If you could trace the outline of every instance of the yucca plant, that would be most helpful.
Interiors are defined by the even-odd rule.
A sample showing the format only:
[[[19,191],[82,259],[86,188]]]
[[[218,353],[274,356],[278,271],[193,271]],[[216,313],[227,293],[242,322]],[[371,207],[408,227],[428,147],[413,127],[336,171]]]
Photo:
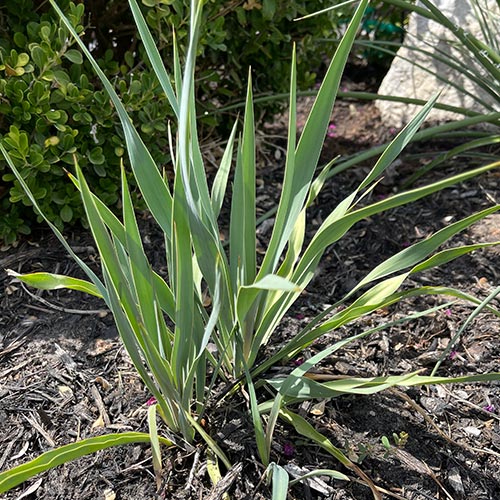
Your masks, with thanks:
[[[0,492],[10,489],[38,472],[104,447],[152,439],[155,469],[161,469],[160,439],[156,430],[156,411],[168,428],[168,437],[162,443],[189,447],[197,433],[207,442],[207,451],[230,469],[231,461],[200,423],[209,391],[217,379],[229,383],[234,391],[244,384],[250,397],[250,409],[260,458],[273,476],[273,498],[285,498],[289,478],[283,468],[271,463],[271,445],[277,418],[281,418],[357,473],[378,494],[367,476],[335,446],[286,405],[309,397],[332,397],[342,394],[370,394],[392,386],[499,379],[500,373],[453,378],[425,377],[416,373],[368,379],[352,378],[321,384],[303,376],[307,371],[336,349],[373,331],[345,339],[317,355],[283,379],[268,379],[268,369],[301,351],[325,333],[412,295],[443,294],[479,303],[477,299],[459,291],[441,286],[399,290],[406,277],[493,243],[479,244],[435,251],[452,236],[499,209],[499,204],[445,227],[427,239],[401,251],[372,270],[349,294],[315,319],[268,358],[262,358],[263,347],[270,342],[281,320],[310,282],[326,248],[340,240],[357,221],[416,200],[500,166],[500,161],[371,204],[365,196],[414,135],[437,98],[432,99],[405,129],[389,144],[362,183],[329,214],[309,243],[305,243],[306,211],[316,198],[330,172],[330,163],[316,175],[319,157],[346,61],[368,0],[361,0],[350,24],[332,60],[300,138],[296,141],[296,76],[293,64],[290,87],[290,117],[283,185],[270,240],[260,265],[256,256],[256,151],[250,75],[242,131],[239,135],[235,124],[213,183],[210,189],[198,141],[194,93],[195,58],[203,1],[191,0],[191,33],[183,72],[176,50],[173,79],[166,72],[136,0],[128,0],[153,69],[177,118],[177,136],[170,139],[175,177],[171,183],[152,160],[112,86],[53,0],[51,2],[102,80],[120,118],[133,171],[145,203],[164,234],[168,275],[163,277],[154,271],[144,252],[125,173],[121,176],[123,217],[120,221],[92,192],[77,164],[71,179],[80,191],[90,227],[101,258],[102,277],[98,277],[73,251],[53,225],[54,232],[89,277],[85,280],[45,273],[10,274],[30,285],[44,289],[70,288],[102,297],[112,312],[122,340],[142,380],[157,402],[149,411],[150,433],[119,434],[84,440],[44,454],[31,462],[0,474]],[[218,221],[224,201],[233,158],[235,162],[229,225],[229,253],[221,240]],[[0,149],[37,210],[37,204],[4,148]],[[256,388],[257,381],[276,394],[274,401],[262,402]],[[338,477],[347,478],[338,471],[319,471]]]
[[[498,34],[500,27],[499,3],[485,0],[470,0],[470,14],[480,28],[481,40],[459,25],[431,0],[412,1],[408,0],[382,0],[387,4],[407,12],[414,13],[441,25],[449,35],[439,41],[415,44],[408,36],[404,45],[407,49],[404,54],[397,52],[400,46],[398,42],[361,40],[355,42],[372,50],[401,58],[431,75],[439,82],[442,89],[451,88],[455,93],[477,104],[482,111],[473,110],[466,106],[453,106],[438,99],[435,107],[463,117],[450,122],[429,127],[414,135],[412,142],[423,142],[428,139],[452,139],[458,143],[451,150],[434,153],[422,153],[430,161],[407,177],[402,184],[406,189],[434,168],[445,167],[451,159],[464,158],[467,164],[484,164],[498,159],[498,145],[500,141],[500,52]],[[366,92],[344,92],[341,96],[367,100],[384,100],[411,106],[417,108],[426,104],[425,100],[394,95],[383,95]],[[376,156],[386,147],[382,146],[366,152],[362,158],[358,156],[340,159],[332,169],[331,175],[342,171],[364,159]],[[460,78],[447,77],[443,71],[435,68],[447,68]]]

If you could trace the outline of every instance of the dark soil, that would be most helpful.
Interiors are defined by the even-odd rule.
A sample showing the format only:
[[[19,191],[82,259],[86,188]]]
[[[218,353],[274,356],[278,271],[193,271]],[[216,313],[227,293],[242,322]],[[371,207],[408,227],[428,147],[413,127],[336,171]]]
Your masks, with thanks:
[[[25,462],[50,449],[83,438],[112,432],[146,430],[147,394],[120,342],[112,318],[100,301],[70,291],[44,292],[28,290],[2,272],[0,327],[0,467],[2,471]],[[371,396],[350,396],[295,408],[341,449],[373,480],[385,498],[494,500],[500,498],[500,384],[488,383],[391,390]],[[499,201],[500,176],[493,172],[413,204],[359,223],[341,243],[328,250],[315,278],[282,325],[269,348],[280,346],[311,318],[335,302],[380,261],[449,223]],[[78,499],[225,499],[224,491],[211,488],[202,442],[190,450],[164,449],[164,471],[157,491],[149,446],[133,445],[109,449],[56,468],[7,493],[3,498]],[[458,300],[453,305],[410,323],[389,327],[331,356],[319,369],[322,374],[370,376],[407,373],[420,369],[429,371],[474,307]],[[232,500],[272,498],[255,447],[247,402],[240,394],[209,411],[208,431],[216,438],[235,465],[223,483]],[[371,491],[327,453],[283,425],[277,430],[271,459],[285,467],[292,476],[319,468],[340,470],[352,478],[351,482],[333,481],[327,477],[291,488],[289,499],[373,499]],[[438,372],[443,376],[500,371],[500,321],[491,314],[483,313],[466,329]],[[382,125],[374,105],[340,101],[332,119],[337,137],[328,138],[323,158],[349,154],[384,142],[395,133]],[[458,288],[483,299],[500,283],[500,252],[496,248],[479,251],[409,281],[408,286],[433,284]],[[9,268],[19,272],[46,271],[78,276],[79,270],[49,232],[42,229],[30,239],[0,253],[0,269]],[[278,118],[272,128],[265,128],[260,149],[262,169],[258,185],[259,206],[263,213],[276,203],[282,171],[283,119]],[[309,356],[335,340],[446,302],[445,297],[429,296],[410,299],[322,337],[303,356]],[[335,176],[323,191],[309,218],[311,232],[362,178],[370,163]],[[436,141],[411,147],[371,196],[380,198],[391,192],[426,159],[420,153],[445,151],[449,145]],[[500,240],[500,216],[491,216],[453,239],[451,245]],[[162,266],[162,237],[146,215],[142,221],[145,244],[156,266]],[[82,258],[98,269],[98,257],[86,231],[67,235]],[[427,181],[467,168],[468,164],[457,160],[450,169],[431,173]],[[258,229],[259,242],[264,246],[269,235],[265,223]],[[397,447],[392,434],[408,434]],[[382,444],[383,435],[392,443],[388,451]]]

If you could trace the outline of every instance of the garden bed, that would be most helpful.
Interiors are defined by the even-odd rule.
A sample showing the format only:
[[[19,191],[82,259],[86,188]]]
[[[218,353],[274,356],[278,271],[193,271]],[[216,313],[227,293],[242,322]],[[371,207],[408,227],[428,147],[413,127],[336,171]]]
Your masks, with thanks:
[[[0,471],[27,461],[49,449],[85,437],[130,430],[147,431],[147,394],[120,342],[111,315],[98,300],[71,291],[43,292],[28,290],[2,273],[0,325]],[[492,500],[500,497],[500,387],[498,383],[469,385],[435,386],[426,389],[392,390],[367,397],[350,396],[300,408],[299,412],[362,467],[387,498],[422,500],[430,498]],[[228,395],[226,386],[215,386],[205,425],[235,465],[215,490],[210,484],[202,442],[185,449],[164,449],[164,471],[157,491],[149,447],[138,445],[112,448],[54,469],[7,493],[3,498],[78,499],[222,499],[226,490],[234,500],[270,498],[270,491],[262,476],[245,394]],[[498,202],[500,177],[493,171],[477,179],[359,223],[342,242],[327,251],[318,273],[267,347],[271,350],[283,344],[307,321],[350,290],[370,269],[391,255],[453,221]],[[327,358],[318,371],[324,376],[401,374],[421,369],[430,371],[449,341],[473,310],[472,305],[459,302],[428,317],[388,328]],[[374,104],[340,101],[331,120],[335,126],[325,144],[324,159],[356,152],[386,141],[395,132],[382,125]],[[440,369],[442,376],[500,371],[500,322],[490,314],[480,314],[465,332]],[[500,281],[498,248],[479,251],[417,277],[419,283],[452,286],[484,299]],[[49,231],[42,228],[18,246],[0,252],[0,269],[9,268],[18,272],[45,271],[78,276],[79,270]],[[353,476],[318,447],[297,436],[290,427],[278,427],[271,459],[287,468],[291,475],[319,468],[336,469]],[[275,205],[279,189],[283,162],[282,118],[278,118],[261,136],[259,177],[257,192],[261,214]],[[444,298],[420,297],[377,312],[355,324],[325,335],[306,352],[306,356],[342,337],[442,303]],[[371,491],[354,477],[350,483],[323,479],[291,488],[290,499],[372,499]],[[327,184],[311,213],[310,226],[314,230],[337,203],[363,179],[369,164],[341,173]],[[409,147],[410,156],[402,156],[370,196],[383,197],[394,190],[406,176],[425,161],[417,152],[447,150],[449,145],[435,142]],[[454,238],[453,245],[500,240],[500,215],[491,216]],[[156,269],[163,265],[163,237],[146,214],[141,220],[145,246]],[[81,257],[98,269],[98,255],[86,230],[66,235]],[[263,248],[271,232],[265,222],[257,230],[258,239]],[[458,171],[468,166],[458,160],[452,168]],[[383,435],[391,442],[390,450],[382,445]],[[433,180],[450,172],[432,172]],[[397,447],[392,433],[402,439]]]

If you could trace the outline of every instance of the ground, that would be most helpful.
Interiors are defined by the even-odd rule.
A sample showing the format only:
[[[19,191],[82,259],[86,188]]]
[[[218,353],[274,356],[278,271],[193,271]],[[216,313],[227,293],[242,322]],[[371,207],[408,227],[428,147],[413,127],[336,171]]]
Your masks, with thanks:
[[[43,293],[26,289],[2,272],[0,323],[0,472],[30,460],[45,450],[89,436],[129,430],[147,431],[146,417],[148,395],[122,348],[112,318],[100,301],[66,291]],[[384,498],[493,500],[500,497],[500,386],[497,382],[391,390],[371,396],[350,396],[302,406],[297,410],[346,453],[374,482]],[[76,499],[222,499],[226,489],[232,499],[268,499],[271,495],[258,459],[246,400],[237,394],[223,405],[211,404],[207,429],[217,439],[235,466],[220,489],[211,488],[203,445],[197,442],[193,449],[164,449],[164,471],[157,489],[148,445],[116,447],[59,467],[37,477],[6,494],[3,498]],[[498,201],[500,176],[490,173],[415,203],[359,223],[341,243],[328,250],[315,278],[282,325],[268,349],[286,342],[301,326],[352,288],[366,273],[385,258],[458,219]],[[428,316],[382,328],[376,334],[333,355],[317,370],[322,374],[370,376],[405,373],[420,369],[430,370],[473,309],[473,305],[458,301]],[[282,425],[277,430],[271,459],[288,469],[291,475],[319,468],[340,470],[352,478],[350,482],[334,481],[325,476],[320,480],[292,487],[289,499],[373,499],[369,489],[325,452]],[[440,368],[439,375],[459,375],[500,371],[500,321],[492,314],[482,313],[466,328]],[[374,105],[342,101],[331,119],[336,126],[326,144],[323,159],[349,154],[387,141],[395,132],[381,123]],[[431,284],[455,287],[483,299],[499,284],[499,251],[496,247],[477,252],[413,279],[406,285]],[[0,253],[0,267],[22,272],[41,270],[76,275],[79,271],[47,229],[39,229],[28,239]],[[283,156],[282,117],[260,134],[259,208],[262,213],[274,206],[279,188]],[[304,353],[306,357],[336,340],[372,326],[388,325],[406,315],[445,303],[445,297],[417,297],[326,335]],[[309,227],[312,232],[333,208],[361,180],[370,162],[336,176],[325,188],[310,216]],[[449,145],[436,141],[410,148],[371,195],[381,198],[394,190],[416,168],[428,159],[423,152],[444,150]],[[453,239],[451,245],[500,240],[500,216],[493,215]],[[162,237],[146,213],[141,220],[146,247],[154,264],[162,266]],[[85,229],[67,235],[78,254],[98,270],[98,256]],[[469,166],[458,159],[449,170],[430,173],[429,181]],[[265,246],[270,227],[264,223],[257,232],[260,245]],[[350,89],[361,84],[347,80]]]

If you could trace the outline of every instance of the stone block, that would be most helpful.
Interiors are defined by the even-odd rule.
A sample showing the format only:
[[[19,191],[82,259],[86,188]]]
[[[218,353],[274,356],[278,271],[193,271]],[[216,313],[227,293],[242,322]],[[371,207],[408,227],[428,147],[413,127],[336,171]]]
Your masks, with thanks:
[[[469,51],[462,46],[452,31],[435,22],[413,12],[410,16],[408,28],[404,43],[400,49],[379,89],[378,94],[400,96],[427,100],[439,90],[443,90],[439,102],[480,112],[499,111],[500,97],[492,95],[485,91],[470,78],[478,75],[498,89],[499,82],[491,82],[491,77]],[[434,0],[434,4],[458,27],[482,41],[493,40],[498,51],[500,27],[500,8],[496,0]],[[402,127],[418,112],[420,106],[378,100],[377,105],[387,126]],[[439,122],[464,118],[459,114],[435,109],[429,114],[428,121]],[[474,4],[481,6],[481,11],[477,11]],[[489,23],[484,23],[484,13]],[[459,67],[452,68],[447,62]]]

